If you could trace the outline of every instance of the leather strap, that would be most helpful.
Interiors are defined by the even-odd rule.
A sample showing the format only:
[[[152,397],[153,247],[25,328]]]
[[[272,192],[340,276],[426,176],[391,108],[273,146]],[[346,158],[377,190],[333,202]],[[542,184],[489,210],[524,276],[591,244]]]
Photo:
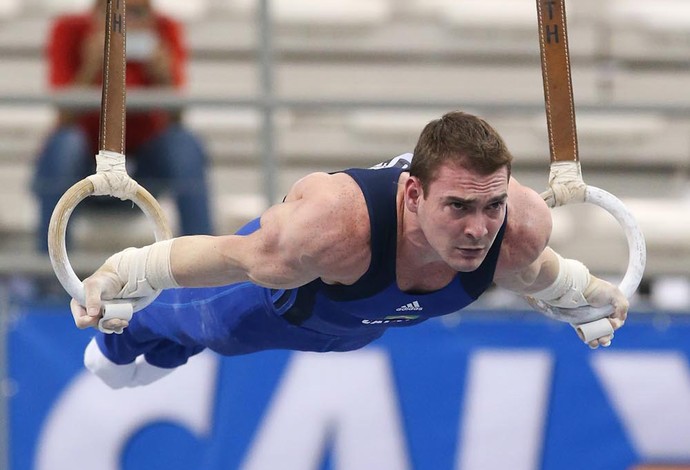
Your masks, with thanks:
[[[565,0],[536,0],[537,4],[541,57],[541,62],[549,140],[551,162],[578,161],[578,151],[575,116],[567,32]]]
[[[125,0],[107,0],[106,13],[102,95],[99,140],[99,150],[106,150],[124,155],[125,145],[126,95],[126,46]]]

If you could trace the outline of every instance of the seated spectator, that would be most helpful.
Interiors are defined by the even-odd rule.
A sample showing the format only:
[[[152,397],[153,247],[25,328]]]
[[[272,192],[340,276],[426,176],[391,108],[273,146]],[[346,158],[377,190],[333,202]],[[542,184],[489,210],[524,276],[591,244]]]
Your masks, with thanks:
[[[127,113],[126,132],[126,153],[129,175],[155,195],[167,190],[175,199],[179,214],[181,235],[212,233],[206,176],[207,158],[199,140],[180,124],[177,112],[152,109]],[[79,112],[60,108],[57,125],[38,157],[33,186],[40,205],[40,223],[37,236],[39,249],[47,252],[47,232],[52,211],[63,193],[76,182],[95,172],[95,158],[98,148],[100,114],[98,110]],[[184,71],[187,55],[180,24],[153,10],[150,0],[127,0],[127,88],[181,88],[184,84]],[[68,88],[101,87],[102,81],[106,0],[95,0],[93,8],[84,14],[60,16],[55,20],[47,45],[50,87],[55,90],[64,90]],[[100,200],[104,203],[119,201],[109,198],[88,198],[85,204]]]

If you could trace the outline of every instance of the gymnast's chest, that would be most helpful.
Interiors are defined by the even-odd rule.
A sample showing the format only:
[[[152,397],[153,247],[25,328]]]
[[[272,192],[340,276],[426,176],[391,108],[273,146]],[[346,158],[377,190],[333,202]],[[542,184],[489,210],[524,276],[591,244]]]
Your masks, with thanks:
[[[470,304],[474,300],[465,291],[459,278],[455,277],[440,289],[430,292],[407,292],[400,289],[396,283],[390,283],[382,289],[362,297],[352,296],[345,298],[339,296],[333,297],[324,292],[317,301],[318,310],[331,312],[349,317],[363,324],[388,324],[392,326],[402,326],[419,322],[429,318],[448,314],[458,311]]]

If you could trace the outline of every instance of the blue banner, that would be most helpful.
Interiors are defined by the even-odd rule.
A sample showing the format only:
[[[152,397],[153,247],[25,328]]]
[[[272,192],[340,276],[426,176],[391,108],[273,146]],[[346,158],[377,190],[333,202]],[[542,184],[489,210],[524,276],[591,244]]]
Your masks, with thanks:
[[[160,381],[146,387],[112,391],[82,368],[82,353],[93,333],[76,329],[66,308],[27,308],[12,320],[9,339],[11,470],[266,469],[363,470],[483,470],[502,469],[521,470],[641,469],[663,464],[690,465],[690,319],[659,315],[632,315],[609,349],[592,351],[580,342],[571,327],[531,313],[473,312],[408,328],[391,329],[380,341],[358,352],[321,354],[274,351],[229,358],[205,352]]]

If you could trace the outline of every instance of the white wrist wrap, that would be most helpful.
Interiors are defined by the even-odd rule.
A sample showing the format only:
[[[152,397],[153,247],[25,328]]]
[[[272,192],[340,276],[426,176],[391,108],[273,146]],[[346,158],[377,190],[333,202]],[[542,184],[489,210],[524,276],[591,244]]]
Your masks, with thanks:
[[[112,256],[105,262],[111,264],[123,284],[122,290],[117,294],[115,298],[137,298],[151,295],[157,290],[179,287],[172,274],[170,255],[173,240],[166,240],[141,248],[129,248]]]
[[[553,306],[565,308],[573,308],[588,305],[588,303],[584,296],[584,292],[590,282],[590,273],[586,266],[582,263],[576,260],[562,258],[560,255],[556,254],[559,264],[559,271],[556,279],[551,285],[544,289],[530,295],[530,296],[543,301]]]
[[[579,162],[566,161],[568,162],[553,162],[550,167],[549,189],[541,195],[549,207],[555,207],[577,202],[584,202],[585,200],[587,186],[583,181]]]

